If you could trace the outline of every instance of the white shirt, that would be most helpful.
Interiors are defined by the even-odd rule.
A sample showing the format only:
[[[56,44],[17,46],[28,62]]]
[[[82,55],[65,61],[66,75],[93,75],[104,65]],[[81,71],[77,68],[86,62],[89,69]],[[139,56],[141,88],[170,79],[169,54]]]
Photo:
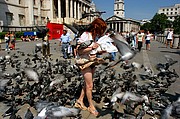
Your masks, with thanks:
[[[151,34],[147,34],[146,36],[146,40],[150,40],[151,38]]]
[[[173,31],[170,31],[168,34],[167,39],[173,39]]]
[[[143,39],[144,33],[139,33],[141,34],[138,33],[137,35],[138,41],[142,41]]]

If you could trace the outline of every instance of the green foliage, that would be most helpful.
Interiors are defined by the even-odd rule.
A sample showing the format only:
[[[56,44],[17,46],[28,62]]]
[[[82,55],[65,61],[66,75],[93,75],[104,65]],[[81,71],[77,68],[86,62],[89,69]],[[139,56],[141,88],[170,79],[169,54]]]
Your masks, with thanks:
[[[15,32],[16,38],[17,39],[18,39],[22,36],[24,32]],[[8,32],[0,32],[0,39],[4,40],[5,34]]]
[[[142,28],[148,30],[152,32],[163,33],[165,29],[166,28],[171,27],[172,23],[172,22],[168,20],[168,17],[164,14],[155,14],[153,18],[149,21],[151,21],[151,23],[147,23],[142,26],[141,25],[141,30]]]
[[[169,21],[167,16],[164,14],[156,14],[151,21],[152,26],[152,30],[156,32],[161,32],[162,33],[165,29],[165,27],[166,29],[168,25],[170,21]]]
[[[24,35],[22,34],[25,32],[15,32],[16,38],[19,38]]]
[[[5,35],[7,32],[0,32],[0,39],[4,39]]]
[[[174,32],[176,34],[180,34],[180,16],[179,16],[174,20],[173,24]]]
[[[143,30],[148,31],[146,30],[152,31],[151,27],[151,23],[148,22],[146,23],[141,26],[141,30]]]

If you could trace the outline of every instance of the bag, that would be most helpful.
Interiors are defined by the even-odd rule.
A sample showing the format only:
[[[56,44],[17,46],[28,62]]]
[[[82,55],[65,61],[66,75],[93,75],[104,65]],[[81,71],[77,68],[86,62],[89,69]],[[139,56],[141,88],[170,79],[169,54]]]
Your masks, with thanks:
[[[85,59],[87,58],[80,58],[75,60],[75,64],[82,70],[84,70],[86,68],[90,67],[92,65],[97,65],[101,64],[105,62],[104,59],[95,57],[96,58]]]

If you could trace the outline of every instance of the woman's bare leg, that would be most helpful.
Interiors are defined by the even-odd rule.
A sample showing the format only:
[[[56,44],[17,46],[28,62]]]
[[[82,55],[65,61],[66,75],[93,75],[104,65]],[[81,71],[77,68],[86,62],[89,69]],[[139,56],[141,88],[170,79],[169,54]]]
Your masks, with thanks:
[[[84,87],[82,88],[80,96],[78,100],[78,101],[81,105],[83,102],[83,101],[85,94],[86,91],[85,84],[84,82]]]
[[[91,68],[87,68],[82,71],[82,72],[84,76],[86,90],[86,94],[89,104],[90,107],[94,107],[92,100],[92,96],[93,82],[92,77],[93,79],[92,74],[92,69]]]

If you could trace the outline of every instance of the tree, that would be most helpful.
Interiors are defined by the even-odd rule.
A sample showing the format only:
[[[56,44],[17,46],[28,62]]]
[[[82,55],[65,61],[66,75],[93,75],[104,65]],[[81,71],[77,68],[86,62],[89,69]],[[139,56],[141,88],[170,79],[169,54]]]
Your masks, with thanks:
[[[144,31],[150,30],[148,31],[152,32],[151,24],[152,23],[148,22],[146,23],[145,23],[141,26],[141,30],[146,30]]]
[[[173,23],[174,33],[179,34],[180,34],[180,16],[178,16],[174,21]]]
[[[156,32],[161,32],[162,33],[165,29],[166,28],[169,26],[170,22],[168,19],[168,17],[164,14],[154,14],[156,15],[152,18],[154,19],[151,19],[151,26],[153,31]]]
[[[141,25],[141,29],[148,30],[152,32],[160,33],[164,33],[163,32],[165,29],[166,28],[171,26],[171,21],[169,21],[167,16],[164,14],[157,14],[159,13],[155,14],[153,18],[149,21],[152,21],[149,23],[145,23],[142,27]]]

